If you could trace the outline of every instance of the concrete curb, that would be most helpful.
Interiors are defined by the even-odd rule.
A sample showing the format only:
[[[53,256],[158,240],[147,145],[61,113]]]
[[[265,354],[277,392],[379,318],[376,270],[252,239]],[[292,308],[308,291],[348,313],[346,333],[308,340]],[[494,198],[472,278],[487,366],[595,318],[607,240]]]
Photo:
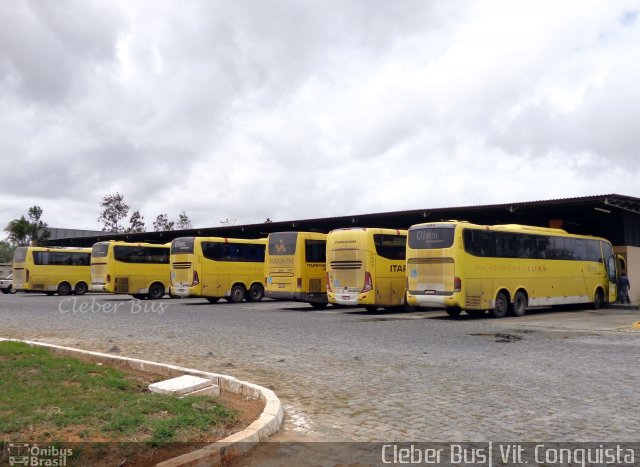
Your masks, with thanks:
[[[46,348],[58,355],[73,357],[94,362],[123,364],[135,370],[157,373],[170,378],[186,374],[209,379],[215,384],[219,385],[221,389],[248,397],[262,400],[265,405],[259,418],[243,430],[219,441],[200,449],[157,464],[160,467],[197,466],[218,466],[249,451],[259,443],[279,431],[283,418],[283,408],[280,401],[273,391],[264,387],[229,376],[155,362],[83,350],[39,342],[14,339],[0,338],[0,341],[13,341]]]

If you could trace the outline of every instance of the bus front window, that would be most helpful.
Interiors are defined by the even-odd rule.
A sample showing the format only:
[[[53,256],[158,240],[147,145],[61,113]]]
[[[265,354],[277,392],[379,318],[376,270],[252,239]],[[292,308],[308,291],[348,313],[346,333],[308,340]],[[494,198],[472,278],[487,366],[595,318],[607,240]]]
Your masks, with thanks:
[[[436,227],[424,227],[409,230],[409,236],[408,240],[410,248],[419,249],[435,249],[448,248],[452,246],[454,241],[455,226],[440,226]]]

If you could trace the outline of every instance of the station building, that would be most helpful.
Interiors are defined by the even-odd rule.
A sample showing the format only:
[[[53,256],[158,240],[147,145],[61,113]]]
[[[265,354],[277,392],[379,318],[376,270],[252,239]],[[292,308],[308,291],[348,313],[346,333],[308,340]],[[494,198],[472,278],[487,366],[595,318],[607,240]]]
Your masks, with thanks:
[[[173,231],[120,234],[101,232],[97,234],[64,238],[50,239],[46,244],[64,246],[90,246],[95,242],[113,239],[136,242],[165,243],[181,236],[216,236],[234,238],[261,238],[272,232],[287,231],[305,231],[328,232],[336,228],[355,227],[378,227],[404,229],[419,223],[452,220],[463,220],[482,225],[507,224],[521,224],[565,229],[569,233],[599,236],[608,239],[614,246],[614,251],[625,258],[626,271],[631,283],[630,297],[633,302],[640,302],[640,198],[614,194],[570,198],[485,205],[477,205],[454,207],[435,207],[411,210],[284,221],[242,225],[226,225],[215,227]]]

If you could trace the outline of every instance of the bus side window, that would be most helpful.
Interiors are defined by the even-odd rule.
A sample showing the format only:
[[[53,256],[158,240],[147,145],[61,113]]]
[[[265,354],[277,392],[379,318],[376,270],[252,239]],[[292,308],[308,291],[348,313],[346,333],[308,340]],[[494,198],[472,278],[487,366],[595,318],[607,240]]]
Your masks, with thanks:
[[[530,235],[518,235],[518,257],[524,259],[533,257],[535,250],[535,238]]]

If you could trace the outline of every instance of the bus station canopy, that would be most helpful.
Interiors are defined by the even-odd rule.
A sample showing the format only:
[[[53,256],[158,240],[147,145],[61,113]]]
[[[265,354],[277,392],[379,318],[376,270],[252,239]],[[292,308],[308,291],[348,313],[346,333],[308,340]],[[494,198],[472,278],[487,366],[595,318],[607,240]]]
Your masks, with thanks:
[[[368,214],[357,214],[334,217],[269,222],[243,225],[223,225],[214,227],[156,232],[130,233],[103,233],[98,235],[50,240],[49,245],[87,247],[98,241],[117,240],[132,242],[165,243],[179,237],[196,236],[211,236],[233,238],[258,238],[267,236],[270,232],[295,231],[328,232],[333,229],[355,227],[378,227],[404,229],[419,223],[453,220],[462,220],[484,225],[503,224],[519,224],[561,228],[571,233],[593,235],[606,238],[616,245],[640,246],[640,198],[614,194],[570,198],[473,206],[429,208]]]

